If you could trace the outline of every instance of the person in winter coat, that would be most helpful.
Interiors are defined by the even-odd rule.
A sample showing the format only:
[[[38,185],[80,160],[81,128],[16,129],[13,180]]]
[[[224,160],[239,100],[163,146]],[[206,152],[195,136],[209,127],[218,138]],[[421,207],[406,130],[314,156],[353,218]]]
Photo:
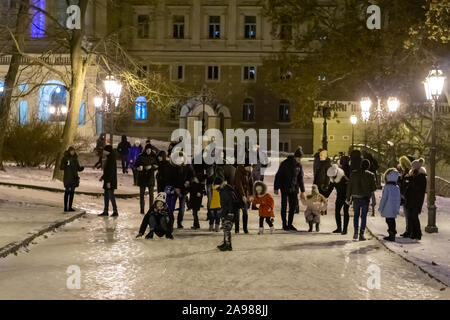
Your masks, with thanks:
[[[209,223],[209,231],[211,232],[213,231],[218,232],[220,228],[221,209],[220,194],[219,190],[220,186],[221,185],[214,184],[212,185],[210,206],[207,215]]]
[[[370,163],[367,159],[364,159],[361,164],[361,169],[353,169],[350,176],[350,180],[347,187],[347,203],[349,204],[351,198],[353,202],[354,212],[354,234],[353,239],[358,239],[358,228],[359,230],[359,239],[361,241],[366,240],[364,234],[366,225],[367,215],[372,194],[376,189],[375,177],[373,173],[369,171]],[[359,220],[361,216],[361,227],[359,227]]]
[[[130,148],[128,155],[128,161],[133,173],[133,183],[136,187],[137,183],[137,173],[136,162],[138,157],[142,152],[142,147],[140,143],[140,141],[136,140],[134,145]]]
[[[151,231],[146,235],[145,239],[153,239],[155,232],[158,237],[162,237],[164,236],[169,239],[173,239],[172,231],[171,226],[172,224],[171,219],[169,214],[169,210],[166,204],[166,194],[163,192],[158,194],[153,204],[144,217],[141,224],[138,235],[135,237],[138,238],[143,237],[148,225]]]
[[[297,197],[300,189],[300,197],[304,199],[304,194],[305,190],[303,178],[303,171],[301,163],[301,160],[303,156],[303,152],[301,147],[299,147],[292,156],[290,156],[280,164],[279,168],[275,176],[274,185],[274,192],[277,196],[281,189],[281,215],[283,227],[285,231],[291,230],[296,231],[297,229],[293,225],[294,214],[298,201]],[[286,217],[287,206],[289,202],[289,214],[287,220]]]
[[[234,188],[238,196],[241,201],[241,205],[243,225],[243,230],[245,234],[248,234],[248,218],[249,198],[252,194],[253,183],[252,180],[252,168],[251,164],[247,162],[246,164],[242,165],[238,165],[236,170]],[[235,227],[235,233],[239,233],[239,221],[240,219],[239,214],[236,216]]]
[[[114,191],[117,189],[117,167],[116,158],[111,145],[106,145],[104,148],[104,154],[106,158],[105,164],[103,170],[103,174],[99,181],[103,181],[104,197],[104,212],[98,216],[108,216],[109,206],[109,202],[111,201],[113,208],[113,212],[112,217],[118,217],[118,211],[116,203]]]
[[[349,206],[346,202],[346,198],[347,186],[349,179],[345,174],[343,169],[339,168],[337,164],[333,164],[327,171],[327,174],[330,179],[330,184],[327,193],[325,196],[327,199],[334,189],[336,190],[335,213],[335,217],[337,228],[333,233],[340,233],[343,235],[347,234],[347,229],[349,221]],[[344,218],[344,223],[342,229],[341,212],[342,207],[343,208]]]
[[[259,210],[259,230],[258,234],[262,235],[264,231],[264,219],[268,225],[269,225],[270,230],[271,235],[274,230],[274,200],[272,196],[267,192],[267,187],[264,183],[260,181],[256,181],[254,185],[253,191],[254,197],[252,197],[252,200],[255,205],[259,205],[258,212]]]
[[[302,204],[306,206],[305,215],[305,219],[309,227],[308,232],[312,232],[314,223],[316,228],[316,232],[319,232],[320,218],[321,214],[327,207],[327,200],[324,196],[320,194],[317,185],[312,186],[311,194],[307,195],[306,198],[301,198]]]
[[[93,165],[94,169],[99,169],[102,167],[103,155],[103,150],[106,144],[106,135],[105,133],[101,133],[98,139],[97,138],[96,146],[94,150],[96,153],[98,157],[98,161]]]
[[[314,178],[313,184],[317,185],[320,194],[326,196],[328,192],[329,182],[330,184],[330,179],[327,174],[328,169],[331,167],[331,160],[328,156],[327,150],[322,150],[319,155],[320,159],[317,170],[316,174]],[[322,212],[325,214],[328,212],[326,210]]]
[[[396,224],[395,220],[398,214],[399,214],[401,199],[400,189],[398,185],[399,173],[395,168],[391,168],[386,171],[385,176],[385,181],[386,183],[383,189],[382,196],[379,206],[379,211],[382,217],[386,218],[386,222],[388,226],[388,236],[384,238],[384,240],[391,241],[395,241],[396,229]]]
[[[179,209],[177,219],[177,229],[184,229],[182,223],[184,216],[186,202],[188,190],[190,182],[193,177],[193,169],[191,165],[185,164],[185,157],[183,153],[181,153],[179,158],[181,162],[178,164],[174,164],[173,171],[173,184],[174,190],[177,196],[179,205]]]
[[[84,170],[84,167],[80,166],[78,160],[78,156],[75,151],[74,147],[70,147],[65,152],[60,165],[60,170],[64,170],[64,174],[63,181],[65,190],[64,197],[64,212],[71,212],[75,211],[72,207],[74,198],[75,190],[79,185],[80,179],[78,173]]]
[[[319,168],[320,158],[320,153],[324,150],[321,148],[319,148],[317,152],[313,155],[314,160],[313,163],[313,178],[315,178],[317,176]]]
[[[412,161],[412,168],[409,173],[405,178],[406,179],[405,196],[405,204],[408,214],[409,235],[406,237],[417,240],[421,240],[422,235],[419,217],[423,206],[427,184],[427,174],[423,165],[424,161],[422,159]]]
[[[140,213],[144,215],[145,209],[145,193],[148,188],[149,195],[149,206],[153,203],[155,179],[155,172],[158,168],[156,155],[151,149],[150,145],[146,145],[144,152],[140,154],[136,161],[135,165],[137,172],[137,184],[140,189]]]
[[[400,173],[399,181],[398,183],[400,188],[401,196],[401,203],[403,207],[403,211],[405,218],[405,222],[406,228],[405,232],[400,236],[405,237],[409,237],[410,233],[408,221],[408,211],[405,205],[406,182],[407,180],[406,178],[410,171],[412,167],[412,166],[411,162],[407,156],[402,156],[399,158],[399,162],[397,168],[397,169]]]
[[[339,163],[340,167],[344,172],[347,178],[351,177],[350,176],[351,171],[350,164],[350,157],[343,155],[344,156],[340,157]]]
[[[157,189],[158,193],[163,192],[167,186],[172,185],[171,180],[171,166],[168,160],[167,159],[166,152],[164,151],[160,151],[157,155],[157,162],[158,168],[156,176],[157,184]]]
[[[129,165],[128,158],[128,154],[131,147],[131,145],[128,141],[126,135],[122,135],[121,141],[118,145],[118,146],[117,150],[121,158],[122,172],[127,175]]]
[[[193,215],[194,220],[193,224],[194,225],[190,228],[195,230],[200,228],[198,213],[200,209],[202,204],[202,200],[204,193],[205,193],[203,184],[200,183],[199,179],[195,176],[194,176],[190,185],[188,189],[189,193],[189,200]]]

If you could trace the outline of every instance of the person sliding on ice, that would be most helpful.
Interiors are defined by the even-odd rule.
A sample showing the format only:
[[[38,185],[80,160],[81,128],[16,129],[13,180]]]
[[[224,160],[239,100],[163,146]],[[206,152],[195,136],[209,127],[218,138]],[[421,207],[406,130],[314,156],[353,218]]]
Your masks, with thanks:
[[[157,194],[157,196],[153,204],[143,219],[140,227],[139,232],[136,238],[143,237],[148,225],[151,231],[146,235],[145,239],[152,239],[155,233],[159,238],[164,236],[169,239],[173,239],[171,223],[171,218],[169,214],[169,210],[166,204],[166,194],[163,192]]]
[[[262,181],[257,181],[254,185],[254,197],[251,197],[251,199],[255,205],[259,205],[258,212],[259,210],[259,230],[258,234],[262,236],[264,229],[264,219],[270,228],[270,233],[272,234],[274,230],[273,221],[274,223],[274,202],[273,198],[267,191],[267,187]]]
[[[319,232],[319,228],[320,220],[321,213],[327,209],[327,200],[324,196],[320,194],[317,185],[312,185],[311,194],[307,195],[305,199],[301,197],[302,204],[306,206],[305,215],[306,222],[309,224],[309,228],[308,232],[312,232],[314,223],[316,228],[316,232]]]
[[[116,158],[113,151],[113,147],[110,145],[106,145],[104,148],[104,152],[106,159],[103,169],[103,174],[99,181],[103,180],[104,198],[104,212],[98,216],[108,216],[109,205],[109,201],[111,201],[113,208],[113,212],[112,217],[118,217],[118,212],[114,192],[115,189],[117,189],[117,167]]]
[[[196,230],[196,229],[200,229],[200,226],[198,217],[198,213],[200,209],[202,204],[202,200],[204,192],[204,188],[197,177],[195,175],[188,189],[189,193],[189,200],[191,207],[194,219],[193,226],[190,228]]]
[[[383,239],[389,241],[395,241],[396,229],[396,223],[395,219],[399,213],[401,201],[401,196],[400,189],[397,183],[399,178],[399,172],[395,168],[391,168],[386,171],[385,175],[385,179],[386,183],[383,189],[381,201],[380,202],[378,211],[380,212],[381,216],[386,218],[386,222],[388,226],[388,236]]]
[[[330,183],[327,191],[325,195],[328,198],[334,189],[336,189],[335,214],[337,229],[332,232],[335,233],[340,233],[343,235],[347,234],[347,229],[349,221],[349,206],[346,202],[346,195],[347,185],[349,180],[346,176],[344,170],[340,168],[337,164],[334,164],[328,169],[327,174],[330,179]],[[342,228],[341,213],[340,215],[341,208],[343,208],[344,216],[344,221],[343,230]]]
[[[71,212],[75,211],[72,207],[74,197],[75,189],[79,186],[80,180],[78,173],[84,170],[84,167],[80,166],[78,161],[78,157],[73,147],[69,147],[65,152],[60,165],[60,170],[64,170],[64,175],[63,180],[65,189],[64,198],[64,212]]]

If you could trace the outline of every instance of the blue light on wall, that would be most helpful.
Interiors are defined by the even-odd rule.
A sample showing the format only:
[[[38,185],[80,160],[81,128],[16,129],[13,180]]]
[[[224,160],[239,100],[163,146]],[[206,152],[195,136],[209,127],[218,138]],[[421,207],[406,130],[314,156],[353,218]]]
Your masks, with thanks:
[[[0,93],[1,95],[4,91],[4,82],[2,81],[0,81]]]
[[[45,14],[40,10],[45,10],[46,8],[45,0],[33,0],[32,5],[37,8],[33,8],[32,16],[31,31],[31,37],[34,38],[40,38],[44,37],[45,33]]]
[[[27,123],[28,119],[28,106],[27,101],[20,101],[19,104],[19,123],[22,124],[22,125]]]
[[[146,120],[147,118],[147,101],[145,97],[141,96],[136,99],[135,110],[135,119],[138,120]]]
[[[83,100],[80,107],[80,109],[78,123],[78,125],[83,126],[86,124],[85,106],[85,102]]]

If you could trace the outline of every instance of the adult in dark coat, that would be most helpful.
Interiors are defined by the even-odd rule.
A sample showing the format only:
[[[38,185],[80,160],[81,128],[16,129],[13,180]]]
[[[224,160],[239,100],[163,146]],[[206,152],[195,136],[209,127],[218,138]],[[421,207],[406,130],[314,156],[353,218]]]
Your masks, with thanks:
[[[326,150],[322,150],[319,156],[320,158],[315,176],[314,175],[314,180],[313,184],[317,185],[318,186],[318,190],[320,194],[326,197],[328,190],[330,179],[327,174],[328,169],[331,167],[331,162],[330,158],[329,158]]]
[[[344,172],[347,178],[351,177],[350,176],[351,171],[350,164],[350,157],[344,155],[340,157],[339,162],[340,167]]]
[[[64,212],[71,212],[75,211],[72,207],[75,191],[75,189],[79,186],[80,180],[78,173],[84,170],[84,167],[80,166],[78,160],[78,156],[75,151],[74,147],[70,147],[65,152],[60,165],[60,170],[64,171],[63,183],[65,188],[64,199]]]
[[[190,207],[192,210],[194,220],[191,229],[199,229],[200,227],[198,216],[198,213],[201,207],[203,195],[205,194],[204,184],[201,183],[197,176],[194,176],[192,180],[188,189],[189,193],[189,197]]]
[[[408,220],[408,211],[405,205],[406,189],[407,181],[407,177],[412,168],[412,165],[410,159],[406,156],[401,156],[398,161],[398,165],[397,170],[399,171],[400,175],[399,179],[398,184],[400,188],[401,198],[401,204],[403,207],[403,211],[405,218],[406,229],[404,233],[400,235],[403,237],[409,237],[410,235],[409,225]]]
[[[297,197],[300,189],[302,198],[304,198],[305,187],[304,186],[303,175],[304,177],[301,161],[303,156],[303,152],[301,148],[298,148],[292,156],[290,156],[280,164],[279,168],[275,176],[274,187],[274,192],[277,196],[281,189],[281,214],[283,226],[283,230],[287,231],[290,230],[297,230],[293,225],[294,214],[298,201]],[[289,202],[289,214],[287,220],[286,217],[287,205]]]
[[[156,176],[158,193],[163,192],[164,192],[166,187],[169,186],[173,185],[173,183],[171,183],[171,166],[168,160],[167,159],[166,152],[164,151],[160,151],[157,155],[157,160],[158,168]]]
[[[149,207],[153,204],[154,194],[155,176],[155,172],[158,168],[157,161],[157,157],[148,143],[145,147],[144,152],[141,153],[137,159],[135,164],[138,174],[137,179],[137,183],[140,189],[140,213],[143,214],[145,213],[145,193],[148,188],[149,195]]]
[[[182,229],[183,227],[182,223],[184,216],[186,201],[187,197],[188,189],[190,185],[190,182],[193,177],[193,169],[191,165],[185,164],[183,159],[181,164],[174,164],[173,171],[173,184],[174,190],[177,196],[179,204],[179,209],[177,219],[177,228]],[[184,156],[179,158],[185,159]]]
[[[333,233],[340,233],[343,235],[347,234],[347,230],[349,221],[349,206],[346,201],[347,186],[349,179],[345,174],[343,169],[339,168],[337,164],[334,164],[328,169],[327,174],[330,179],[330,184],[327,191],[325,195],[327,199],[334,189],[336,190],[335,212],[335,216],[337,228]],[[342,229],[342,222],[340,213],[342,208],[344,213],[344,223]]]
[[[404,235],[412,239],[421,240],[422,232],[419,217],[420,213],[421,213],[425,197],[427,182],[427,176],[425,168],[423,166],[423,159],[412,161],[412,168],[409,174],[405,177],[406,181],[405,200],[405,206],[408,212],[408,222],[410,235]]]
[[[102,132],[96,142],[96,146],[94,150],[98,157],[98,161],[94,164],[94,169],[100,169],[102,166],[103,154],[103,150],[106,144],[106,134]]]
[[[317,152],[313,155],[314,160],[313,163],[313,178],[315,178],[317,174],[319,169],[320,155],[320,153],[324,150],[321,148],[319,148]]]
[[[130,148],[131,150],[131,145],[128,141],[126,135],[122,135],[121,141],[118,145],[118,146],[117,150],[121,158],[122,171],[124,174],[128,173],[129,162],[128,161],[128,155]]]
[[[103,169],[103,174],[99,181],[103,181],[104,197],[104,212],[98,216],[108,216],[109,206],[109,201],[111,201],[113,208],[113,212],[112,217],[118,217],[118,211],[117,207],[114,193],[117,188],[117,167],[116,158],[111,145],[106,145],[104,148],[104,155],[106,156],[106,160]]]
[[[250,163],[247,163],[243,165],[238,165],[236,170],[234,184],[234,188],[238,197],[241,202],[242,217],[243,223],[243,229],[244,233],[248,234],[248,210],[250,202],[249,198],[253,193],[252,167]],[[239,211],[235,218],[235,232],[239,234],[239,227],[240,213]]]

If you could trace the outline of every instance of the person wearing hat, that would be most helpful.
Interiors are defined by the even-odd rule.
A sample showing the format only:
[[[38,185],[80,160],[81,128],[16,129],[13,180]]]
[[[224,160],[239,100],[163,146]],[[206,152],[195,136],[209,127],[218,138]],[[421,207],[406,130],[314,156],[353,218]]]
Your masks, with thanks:
[[[139,155],[136,161],[135,165],[137,172],[137,183],[140,189],[140,213],[144,215],[145,209],[145,193],[148,188],[149,195],[149,208],[153,204],[155,179],[155,172],[158,167],[156,154],[152,151],[151,147],[148,143],[145,147],[144,152]]]
[[[64,212],[71,212],[75,211],[72,207],[75,191],[75,189],[79,186],[80,180],[78,173],[84,170],[84,167],[80,166],[78,161],[78,157],[74,148],[70,147],[65,152],[60,165],[60,170],[64,171],[63,181],[65,189],[64,198]]]
[[[112,217],[118,217],[118,211],[114,193],[117,188],[117,167],[116,158],[111,145],[106,145],[103,152],[106,157],[106,160],[103,169],[103,174],[99,181],[103,181],[104,197],[104,212],[98,216],[109,216],[109,202],[111,201],[113,208],[113,212]]]
[[[340,233],[343,235],[347,234],[347,229],[349,221],[349,206],[346,202],[346,198],[347,186],[349,180],[345,174],[344,170],[340,168],[337,164],[333,164],[327,171],[327,175],[330,179],[330,183],[325,196],[327,199],[335,188],[336,192],[335,211],[335,217],[337,228],[333,233]],[[341,210],[343,207],[344,219],[343,229],[342,227]]]
[[[423,167],[424,161],[423,159],[413,160],[411,170],[405,178],[405,205],[408,217],[408,229],[410,233],[404,236],[416,240],[421,240],[422,232],[419,218],[424,202],[427,184],[427,174],[425,168]]]
[[[252,166],[248,160],[243,164],[238,165],[236,171],[235,175],[234,188],[238,197],[241,201],[241,205],[243,224],[243,230],[245,234],[248,234],[248,210],[250,202],[249,197],[253,194],[252,189],[253,189],[252,172]],[[235,221],[235,233],[239,233],[239,227],[240,213],[239,211]]]
[[[274,185],[274,192],[277,196],[281,189],[281,215],[283,227],[283,230],[287,231],[291,230],[296,232],[297,230],[293,225],[294,214],[298,201],[297,197],[300,189],[300,196],[303,200],[305,191],[303,169],[301,163],[303,155],[302,147],[299,147],[294,154],[289,156],[281,163],[275,176]],[[289,203],[289,214],[286,218],[287,206]]]
[[[172,225],[171,218],[169,213],[169,209],[166,204],[166,193],[160,192],[156,197],[154,202],[143,219],[140,227],[139,232],[136,238],[143,237],[148,225],[150,230],[148,234],[146,235],[145,239],[152,239],[155,233],[159,238],[164,236],[169,239],[173,239],[172,230]]]

